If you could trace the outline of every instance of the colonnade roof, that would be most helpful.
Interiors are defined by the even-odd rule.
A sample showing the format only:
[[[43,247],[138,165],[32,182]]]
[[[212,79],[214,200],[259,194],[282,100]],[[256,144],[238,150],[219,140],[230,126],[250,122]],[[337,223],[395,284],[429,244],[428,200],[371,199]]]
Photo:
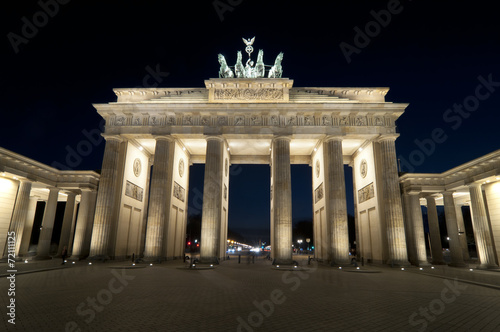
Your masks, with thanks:
[[[402,192],[408,194],[418,194],[422,196],[429,195],[435,195],[447,191],[453,191],[457,197],[468,194],[470,185],[478,184],[483,185],[498,182],[500,181],[500,149],[441,173],[407,173],[400,176],[400,181]]]
[[[63,196],[66,193],[71,192],[78,194],[83,190],[97,190],[100,176],[97,172],[93,171],[65,170],[59,170],[53,167],[44,164],[1,147],[0,148],[0,177],[10,179],[16,181],[28,181],[32,182],[32,190],[41,192],[42,196],[44,191],[48,192],[48,188],[54,187],[60,189]]]

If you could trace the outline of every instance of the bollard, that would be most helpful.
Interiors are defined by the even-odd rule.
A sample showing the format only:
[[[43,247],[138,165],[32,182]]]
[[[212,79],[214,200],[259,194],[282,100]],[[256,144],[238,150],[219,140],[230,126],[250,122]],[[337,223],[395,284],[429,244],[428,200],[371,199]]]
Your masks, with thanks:
[[[136,261],[135,260],[135,255],[133,252],[132,257],[132,262]]]
[[[255,264],[255,255],[253,255],[252,258],[252,263]]]
[[[241,256],[239,253],[238,258],[238,264],[240,264],[241,260]]]
[[[311,259],[310,255],[309,257],[308,255],[308,265],[310,265]]]

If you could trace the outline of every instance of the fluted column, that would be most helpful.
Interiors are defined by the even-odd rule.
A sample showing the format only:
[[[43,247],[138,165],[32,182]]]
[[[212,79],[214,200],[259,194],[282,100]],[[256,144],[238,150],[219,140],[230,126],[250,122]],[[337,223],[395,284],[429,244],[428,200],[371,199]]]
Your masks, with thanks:
[[[26,221],[30,198],[29,200],[32,185],[33,184],[29,181],[22,180],[19,186],[13,213],[8,232],[15,232],[15,255],[16,259],[19,255],[19,252],[23,236],[24,226]],[[4,259],[8,257],[8,241],[6,241],[4,250],[3,255]]]
[[[201,235],[200,256],[200,262],[205,263],[218,263],[218,259],[217,254],[220,243],[221,213],[222,209],[223,154],[224,144],[222,137],[207,137],[207,144],[205,170],[202,213]]]
[[[431,244],[432,264],[440,265],[441,264],[445,264],[443,257],[442,248],[441,237],[438,218],[436,205],[435,198],[431,196],[426,197],[427,205],[427,211],[429,228]]]
[[[395,149],[395,141],[396,137],[395,136],[384,137],[379,140],[382,174],[382,182],[384,205],[389,255],[389,263],[399,265],[409,265],[407,254],[406,240],[405,235],[403,216],[401,199],[397,166],[397,161]]]
[[[156,137],[156,145],[155,149],[154,162],[151,179],[151,186],[149,200],[149,208],[146,233],[145,250],[144,255],[146,260],[161,260],[166,257],[166,252],[162,249],[166,248],[166,244],[168,237],[169,210],[171,197],[175,143],[173,137]]]
[[[421,208],[419,196],[418,194],[411,194],[407,196],[409,196],[411,212],[411,226],[413,245],[415,249],[416,262],[418,266],[425,266],[429,265],[427,260],[427,256],[425,242],[425,237],[423,225],[423,221]]]
[[[74,239],[72,249],[72,254],[69,260],[77,260],[85,258],[88,255],[90,243],[87,239],[87,234],[92,227],[91,221],[92,219],[94,210],[96,195],[95,191],[87,190],[82,190],[79,210],[75,228]]]
[[[482,193],[481,184],[477,183],[472,183],[469,187],[471,202],[471,207],[474,216],[473,223],[473,227],[478,256],[480,264],[479,268],[498,268],[498,265],[495,260],[495,256],[492,238],[492,234],[487,217],[487,213]]]
[[[448,236],[449,238],[449,246],[451,257],[451,266],[463,267],[465,264],[463,259],[463,255],[458,233],[458,229],[455,205],[453,197],[453,192],[447,191],[443,192],[443,196],[445,215]]]
[[[468,261],[470,258],[468,250],[467,238],[466,234],[465,227],[462,210],[460,205],[455,205],[456,214],[457,218],[457,222],[459,234],[459,239],[462,250],[463,256],[464,261]]]
[[[29,201],[28,210],[26,220],[24,226],[23,236],[21,241],[21,245],[19,255],[24,256],[28,254],[30,242],[31,242],[31,237],[35,214],[36,212],[37,203],[39,196],[30,196]]]
[[[411,264],[418,265],[418,261],[416,252],[416,248],[414,244],[415,242],[413,238],[413,230],[412,211],[410,195],[408,194],[402,194],[402,202],[404,209],[404,214],[405,232],[407,247],[408,258]]]
[[[76,225],[77,217],[77,212],[79,208],[79,204],[78,204],[75,202],[73,214],[73,219],[71,225],[69,238],[68,253],[70,254],[72,253],[73,243]],[[80,202],[81,200],[81,194],[79,200]]]
[[[350,264],[349,253],[349,242],[346,201],[345,181],[343,164],[342,141],[341,137],[327,137],[323,143],[323,149],[325,176],[325,191],[327,219],[328,227],[330,231],[329,237],[330,259],[332,265],[346,264]]]
[[[48,200],[45,209],[42,222],[42,229],[40,233],[37,249],[37,253],[34,259],[44,259],[49,258],[50,247],[53,229],[56,211],[58,198],[59,190],[58,188],[50,188]]]
[[[274,260],[273,264],[293,264],[292,253],[292,217],[291,194],[291,180],[290,157],[290,138],[286,137],[278,137],[273,140],[272,145],[273,163],[272,161],[273,183],[273,197],[274,243],[272,248]]]
[[[121,185],[121,180],[118,172],[120,157],[120,147],[122,140],[119,136],[107,136],[106,142],[97,198],[92,235],[90,253],[91,257],[97,259],[104,259],[109,258],[111,233],[116,216],[114,214],[117,201],[117,187]]]
[[[57,255],[60,257],[65,246],[67,250],[69,246],[69,240],[70,232],[73,220],[73,216],[74,210],[76,193],[69,192],[67,198],[62,225],[60,238],[59,242]]]

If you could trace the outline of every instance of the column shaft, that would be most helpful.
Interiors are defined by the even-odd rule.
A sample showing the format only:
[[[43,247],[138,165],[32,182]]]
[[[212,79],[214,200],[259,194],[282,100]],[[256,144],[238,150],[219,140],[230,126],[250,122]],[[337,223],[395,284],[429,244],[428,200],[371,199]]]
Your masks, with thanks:
[[[408,265],[407,251],[401,200],[395,148],[395,138],[391,137],[379,141],[381,154],[382,176],[382,183],[384,204],[385,216],[389,254],[389,263],[400,265]]]
[[[272,247],[274,260],[273,264],[293,264],[292,253],[292,217],[291,194],[291,180],[290,157],[290,139],[285,137],[279,137],[274,139],[272,145],[273,160],[272,164],[273,180],[273,199],[274,237],[274,247]]]
[[[37,249],[37,253],[35,259],[42,259],[49,258],[50,248],[51,241],[54,223],[57,205],[59,189],[57,188],[50,188],[48,200],[45,209],[42,222],[42,229],[40,233]]]
[[[414,244],[415,242],[413,238],[413,230],[412,211],[411,200],[409,194],[403,194],[402,199],[402,203],[404,207],[404,211],[405,233],[407,245],[408,258],[411,264],[418,265],[418,261],[416,252],[416,248]]]
[[[153,169],[151,179],[151,186],[149,200],[149,208],[146,233],[145,250],[144,255],[146,260],[161,260],[166,258],[166,243],[168,240],[168,227],[170,212],[170,205],[172,185],[175,143],[172,137],[157,137],[156,143]]]
[[[72,249],[72,256],[69,258],[72,260],[77,260],[85,258],[88,254],[90,245],[90,243],[87,238],[87,234],[92,227],[91,220],[94,212],[93,208],[95,205],[96,193],[92,191],[88,190],[82,190],[79,210],[75,228],[74,239]]]
[[[429,229],[431,242],[432,264],[444,264],[442,248],[441,237],[438,218],[435,200],[435,198],[431,196],[426,197],[427,203],[427,210]]]
[[[462,250],[463,256],[464,261],[468,261],[470,258],[468,250],[467,237],[466,235],[464,222],[462,210],[460,205],[456,205],[455,207],[457,219],[457,223],[459,232],[459,239]]]
[[[222,210],[223,153],[224,143],[221,137],[209,137],[207,140],[207,146],[203,198],[203,206],[201,232],[200,261],[204,263],[218,263],[218,259],[217,255],[220,242],[221,214]]]
[[[64,247],[69,248],[69,238],[72,224],[73,220],[73,215],[74,211],[75,201],[76,194],[70,192],[68,194],[64,214],[63,221],[60,238],[59,242],[57,255],[59,256],[62,255],[62,250],[63,252]]]
[[[495,260],[495,255],[492,238],[492,233],[488,221],[486,208],[484,203],[481,185],[477,183],[475,183],[469,186],[471,201],[471,207],[474,216],[473,223],[473,227],[478,256],[480,263],[480,268],[498,268],[498,265]]]
[[[18,257],[21,244],[23,236],[24,226],[26,221],[30,199],[30,195],[32,184],[30,181],[21,181],[18,190],[13,213],[8,232],[14,232],[15,236],[15,244],[14,249],[15,257]],[[7,240],[4,248],[3,257],[7,259],[9,251],[8,242]]]
[[[33,228],[34,218],[36,211],[38,196],[33,196],[29,198],[29,203],[26,221],[25,222],[21,245],[19,255],[24,256],[28,254],[32,231]]]
[[[349,253],[349,242],[346,201],[345,182],[343,163],[342,144],[342,139],[335,137],[329,137],[324,141],[323,146],[325,177],[325,194],[327,206],[327,221],[330,231],[329,238],[330,258],[331,264],[350,264]]]
[[[456,213],[454,201],[453,196],[453,192],[444,192],[443,195],[445,215],[446,221],[447,231],[449,239],[449,247],[451,255],[451,264],[449,265],[462,267],[466,265],[463,260],[463,255],[458,233],[458,229]]]
[[[96,258],[108,258],[111,248],[109,248],[111,233],[113,226],[115,216],[115,210],[117,202],[117,187],[121,187],[121,180],[119,177],[120,148],[122,140],[118,137],[107,137],[101,173],[92,233],[90,256]]]
[[[409,195],[410,204],[411,208],[411,229],[412,233],[413,245],[415,249],[416,261],[419,266],[423,266],[428,265],[427,258],[426,248],[425,243],[425,238],[420,200],[418,195]]]

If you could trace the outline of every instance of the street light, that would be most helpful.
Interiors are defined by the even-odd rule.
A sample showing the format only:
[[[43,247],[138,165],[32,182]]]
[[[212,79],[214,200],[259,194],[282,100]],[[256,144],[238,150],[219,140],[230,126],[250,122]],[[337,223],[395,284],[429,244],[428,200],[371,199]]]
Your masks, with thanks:
[[[304,240],[301,239],[297,240],[297,241],[299,245],[298,246],[298,254],[300,254],[300,250],[301,244],[303,241]]]

